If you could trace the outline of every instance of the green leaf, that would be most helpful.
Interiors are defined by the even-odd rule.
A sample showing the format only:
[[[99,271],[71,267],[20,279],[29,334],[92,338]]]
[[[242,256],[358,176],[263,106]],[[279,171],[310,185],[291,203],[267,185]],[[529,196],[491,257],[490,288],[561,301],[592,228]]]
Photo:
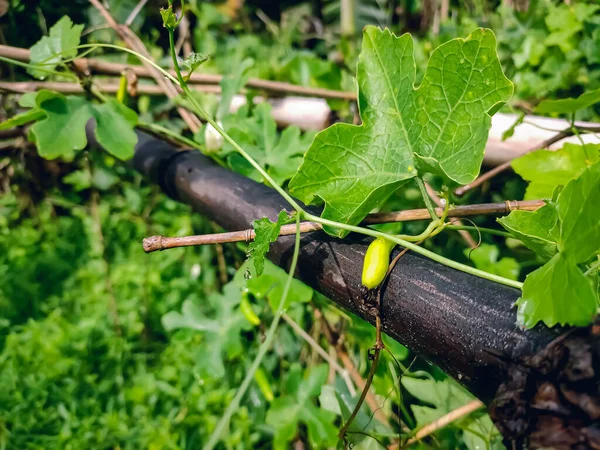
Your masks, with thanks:
[[[600,162],[585,170],[578,178],[570,181],[558,195],[556,201],[532,213],[515,211],[499,222],[524,242],[527,246],[546,259],[552,257],[548,263],[528,275],[525,281],[521,297],[517,300],[519,321],[526,327],[532,327],[539,321],[543,321],[547,326],[562,325],[585,325],[590,323],[596,311],[599,296],[577,265],[584,263],[600,252]],[[552,256],[558,249],[559,253]]]
[[[181,312],[171,311],[162,317],[162,324],[167,331],[171,331],[182,328],[192,329],[198,331],[209,331],[216,332],[219,328],[217,322],[206,317],[202,312],[194,300],[186,300],[183,304]]]
[[[314,132],[308,131],[302,134],[299,127],[292,125],[283,130],[276,145],[266,149],[266,157],[265,161],[269,175],[279,184],[282,185],[288,180],[293,177],[301,163],[305,151],[310,145],[314,136]]]
[[[35,44],[30,48],[30,60],[31,64],[40,64],[41,68],[52,70],[58,65],[63,58],[71,58],[77,56],[77,51],[76,47],[80,44],[80,38],[84,25],[74,25],[69,16],[64,16],[50,29],[49,36],[44,36]],[[28,71],[32,76],[39,78],[44,78],[48,74],[40,69],[29,68]]]
[[[254,65],[254,60],[250,58],[245,58],[240,64],[236,65],[233,71],[230,75],[224,76],[220,83],[221,87],[221,97],[216,114],[216,120],[222,120],[229,112],[233,97],[244,87],[248,79],[248,71]]]
[[[576,98],[572,98],[556,100],[545,100],[539,103],[539,105],[535,108],[535,112],[544,114],[551,113],[569,114],[593,105],[600,101],[600,88],[586,93],[585,93]]]
[[[38,92],[28,92],[21,95],[18,102],[19,106],[26,108],[34,108],[36,105],[36,98],[38,94]]]
[[[315,133],[309,132],[301,133],[299,128],[295,126],[287,127],[278,137],[277,130],[277,125],[271,114],[271,106],[267,103],[262,103],[255,108],[252,116],[244,118],[243,113],[230,114],[223,120],[225,128],[228,132],[269,174],[281,186],[293,176],[302,161],[302,156],[312,141]],[[228,163],[234,170],[257,181],[264,182],[258,172],[242,157],[237,153],[229,143],[225,142],[219,156],[227,156]]]
[[[278,239],[281,227],[289,218],[287,211],[281,211],[276,222],[272,222],[266,217],[253,221],[253,226],[255,233],[255,239],[249,244],[247,252],[249,257],[253,260],[257,276],[262,275],[264,268],[265,256],[269,250],[270,244],[274,242]]]
[[[411,407],[416,419],[418,428],[425,425],[454,410],[466,404],[475,398],[451,378],[447,378],[442,381],[436,381],[433,379],[421,379],[410,377],[402,377],[401,382],[402,386],[413,396],[425,403],[432,406],[412,405]]]
[[[581,145],[565,143],[562,148],[556,151],[540,150],[521,156],[512,162],[513,169],[524,179],[529,182],[525,196],[526,200],[551,198],[556,187],[560,185],[566,185],[569,181],[578,177],[584,170],[600,160],[600,144],[589,144]]]
[[[0,123],[0,130],[6,130],[14,128],[35,121],[42,119],[46,115],[43,111],[38,108],[32,108],[31,110],[15,115],[4,122]]]
[[[87,144],[85,127],[92,115],[92,111],[87,100],[81,97],[71,96],[66,97],[61,94],[48,91],[40,91],[36,99],[37,106],[46,114],[45,118],[35,123],[31,129],[36,139],[36,143],[40,156],[47,159],[52,159],[69,154],[76,150],[82,150]]]
[[[334,387],[328,385],[324,385],[321,390],[321,394],[319,396],[319,402],[322,408],[326,410],[330,411],[338,415],[341,415],[340,403],[336,395],[336,391]]]
[[[513,211],[507,216],[497,220],[503,227],[517,238],[522,241],[524,245],[533,251],[546,261],[550,260],[558,251],[556,242],[558,230],[555,228],[558,220],[554,207],[550,205],[546,205],[535,211],[521,211],[517,210]]]
[[[576,264],[585,262],[595,255],[600,252],[600,161],[593,166],[589,168],[580,176],[567,184],[560,194],[556,203],[556,209],[560,225],[560,237],[558,243],[560,251]]]
[[[202,54],[198,53],[191,53],[185,60],[179,61],[179,65],[181,69],[187,71],[187,76],[183,78],[187,81],[191,75],[198,67],[204,63],[209,60],[209,55]]]
[[[266,423],[272,426],[275,431],[273,449],[287,449],[289,444],[295,436],[300,422],[306,426],[308,433],[308,438],[312,448],[326,448],[330,446],[334,446],[337,440],[337,432],[333,422],[336,415],[328,410],[317,407],[314,403],[314,399],[320,394],[322,386],[327,382],[328,367],[322,364],[311,369],[306,378],[301,377],[301,367],[295,363],[290,370],[286,383],[287,391],[285,396],[275,399],[271,404],[266,417]]]
[[[487,414],[468,422],[462,427],[463,431],[463,440],[466,446],[470,450],[506,450],[506,447],[502,443],[499,431],[497,430],[488,414]]]
[[[364,31],[363,46],[357,70],[362,126],[337,124],[319,133],[305,156],[302,166],[290,183],[290,192],[308,204],[319,197],[327,203],[322,217],[356,225],[373,209],[377,208],[406,180],[426,172],[441,176],[447,182],[468,183],[478,175],[493,113],[511,97],[513,84],[503,75],[496,52],[496,40],[491,30],[477,29],[466,39],[454,39],[433,51],[422,84],[415,91],[415,66],[412,37],[408,34],[398,38],[389,31],[367,26]],[[334,233],[341,236],[347,234],[339,230]]]
[[[105,103],[100,105],[93,105],[93,114],[96,119],[96,127],[95,134],[100,145],[108,152],[114,156],[122,160],[130,159],[133,155],[138,138],[134,128],[137,124],[138,118],[135,112],[118,101],[112,99]]]
[[[206,353],[201,359],[202,363],[199,367],[201,373],[218,378],[225,374],[224,360],[232,359],[241,355],[244,350],[242,343],[241,332],[251,329],[252,325],[247,321],[238,307],[242,293],[242,287],[235,281],[224,285],[222,293],[214,293],[201,302],[195,299],[189,299],[184,302],[181,312],[172,311],[162,316],[162,325],[169,331],[180,329],[187,329],[202,332]]]
[[[267,298],[273,311],[277,310],[282,297],[284,288],[288,275],[286,271],[280,268],[269,261],[265,260],[264,270],[261,276],[256,276],[256,269],[251,265],[251,261],[246,261],[238,270],[234,279],[240,286],[247,288],[252,295],[258,298]],[[295,303],[307,303],[312,299],[313,293],[312,289],[297,279],[293,279],[290,290],[287,297],[285,308]]]
[[[133,156],[135,144],[137,143],[137,136],[133,128],[137,123],[137,114],[132,110],[114,100],[110,100],[106,103],[98,105],[88,102],[85,98],[73,96],[64,96],[58,93],[43,90],[38,93],[36,100],[37,107],[46,116],[34,124],[32,130],[40,156],[51,159],[70,154],[74,151],[83,149],[87,144],[85,125],[93,116],[96,120],[96,137],[101,145],[111,154],[121,159],[127,159]]]
[[[432,378],[420,379],[409,377],[403,377],[401,383],[408,392],[422,402],[431,406],[411,405],[417,424],[417,428],[424,426],[466,404],[475,398],[450,377],[438,382]],[[504,448],[499,441],[500,435],[487,414],[479,415],[474,413],[453,423],[456,426],[464,430],[463,436],[465,443],[470,450],[491,448],[495,450]],[[488,443],[469,430],[490,437]]]
[[[173,11],[172,5],[170,5],[166,8],[160,8],[160,12],[163,22],[163,26],[168,29],[175,29],[178,24],[176,15]]]
[[[525,113],[524,112],[520,112],[515,121],[508,129],[503,132],[502,137],[502,141],[504,141],[508,139],[514,135],[515,128],[523,123],[525,117]]]
[[[528,328],[532,327],[539,321],[543,321],[549,328],[558,324],[563,325],[584,326],[591,322],[596,312],[597,306],[596,294],[592,288],[590,281],[586,278],[576,264],[568,260],[563,254],[559,253],[552,258],[548,263],[528,275],[524,284],[521,297],[517,301],[519,322]]]
[[[514,258],[506,257],[499,259],[499,250],[497,246],[483,243],[474,249],[465,249],[464,254],[471,259],[475,266],[478,269],[510,279],[517,280],[519,273],[519,265]]]

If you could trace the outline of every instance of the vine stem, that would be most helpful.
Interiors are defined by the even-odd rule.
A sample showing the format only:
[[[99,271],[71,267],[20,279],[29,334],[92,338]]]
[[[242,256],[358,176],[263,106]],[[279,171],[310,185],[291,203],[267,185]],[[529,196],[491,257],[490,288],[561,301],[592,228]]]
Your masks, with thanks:
[[[369,391],[371,385],[378,365],[383,344],[381,340],[380,331],[378,331],[378,341],[375,345],[373,359],[371,367],[363,389],[356,405],[349,418],[339,431],[338,436],[341,440],[345,441],[345,436],[349,428],[359,411]],[[376,318],[377,324],[377,329],[380,330],[380,321],[379,314]]]
[[[431,217],[434,221],[438,219],[436,211],[436,207],[433,202],[426,188],[424,181],[421,177],[417,176],[415,179],[420,191],[426,207]]]
[[[296,214],[296,226],[297,230],[295,240],[293,256],[289,272],[279,305],[264,340],[259,349],[257,354],[247,372],[235,396],[226,409],[216,426],[208,442],[203,448],[206,450],[212,450],[219,441],[234,412],[238,409],[239,404],[253,379],[255,373],[274,340],[276,330],[284,311],[284,307],[291,285],[296,268],[299,254],[300,242],[300,234],[299,230],[300,214]]]
[[[174,64],[174,68],[180,86],[190,101],[194,106],[203,119],[213,126],[223,137],[228,142],[251,164],[272,187],[301,215],[305,213],[304,209],[286,192],[275,181],[235,140],[219,126],[219,124],[214,120],[210,116],[197,101],[192,94],[183,77],[178,63],[174,45],[174,30],[168,27],[169,35],[169,39],[171,55]]]
[[[28,69],[33,69],[42,71],[49,74],[71,78],[75,80],[78,80],[77,76],[68,72],[59,72],[54,70],[48,69],[32,64],[26,63],[13,59],[1,56],[0,57],[0,61],[10,64]]]
[[[490,234],[507,238],[515,238],[514,236],[507,232],[501,230],[497,230],[489,228],[475,226],[457,225],[447,225],[444,229],[452,230],[456,230],[461,231],[459,230],[471,231]]]
[[[366,228],[350,225],[340,223],[309,214],[304,214],[307,220],[323,224],[328,226],[362,234],[374,237],[387,239],[435,261],[457,270],[518,289],[522,289],[523,283],[492,274],[466,265],[444,257],[413,243],[400,239],[393,235]]]

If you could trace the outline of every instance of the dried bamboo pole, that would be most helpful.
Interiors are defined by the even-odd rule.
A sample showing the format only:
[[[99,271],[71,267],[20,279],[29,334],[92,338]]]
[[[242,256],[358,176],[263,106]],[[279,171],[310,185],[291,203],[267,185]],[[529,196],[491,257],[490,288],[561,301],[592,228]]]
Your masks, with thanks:
[[[280,95],[293,95],[325,98],[326,99],[340,99],[354,101],[357,97],[355,92],[346,92],[320,88],[312,88],[296,85],[290,83],[252,78],[246,83],[246,87],[271,92]],[[75,61],[78,66],[86,69],[91,73],[120,76],[126,70],[131,70],[138,78],[153,78],[153,71],[147,67],[143,66],[109,62],[91,58],[80,58]],[[0,45],[0,56],[6,57],[20,61],[29,62],[30,58],[30,50],[11,46]],[[205,74],[194,72],[190,78],[188,84],[204,84],[215,85],[220,83],[224,76],[213,74]],[[176,74],[170,71],[172,75]]]
[[[81,85],[76,83],[44,81],[14,82],[8,82],[0,81],[0,90],[6,92],[23,94],[22,93],[37,91],[43,89],[51,90],[66,94],[84,94],[85,91]],[[163,89],[159,86],[151,84],[138,84],[136,90],[138,94],[155,96],[165,95]],[[104,82],[100,81],[94,84],[98,89],[107,94],[116,94],[120,86],[118,82]],[[207,85],[197,85],[191,89],[203,92],[219,94],[221,90],[219,86]]]
[[[151,236],[143,240],[143,248],[146,253],[179,247],[206,245],[211,245],[219,243],[248,242],[256,238],[253,228],[240,231],[192,236],[175,237]],[[462,217],[476,215],[499,214],[507,214],[514,210],[520,210],[533,211],[543,206],[545,202],[541,200],[533,200],[529,201],[510,201],[486,204],[463,205],[450,209],[447,217]],[[369,225],[394,222],[425,220],[430,218],[429,212],[425,208],[395,212],[369,214],[362,223],[362,225]],[[314,232],[322,230],[322,225],[314,222],[301,222],[300,227],[300,233]],[[295,234],[296,224],[281,226],[280,236],[285,236]],[[436,212],[440,218],[443,213],[443,208],[436,208]]]

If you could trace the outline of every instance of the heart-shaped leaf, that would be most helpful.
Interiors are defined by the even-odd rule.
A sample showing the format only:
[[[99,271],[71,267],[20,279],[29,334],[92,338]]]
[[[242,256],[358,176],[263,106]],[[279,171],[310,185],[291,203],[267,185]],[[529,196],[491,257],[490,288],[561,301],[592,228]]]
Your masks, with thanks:
[[[511,97],[513,85],[504,75],[497,57],[495,36],[490,30],[477,29],[465,39],[454,39],[433,51],[422,84],[415,90],[415,66],[412,37],[407,34],[398,38],[389,31],[369,26],[364,30],[363,47],[357,68],[358,96],[362,125],[337,124],[319,133],[305,156],[302,166],[290,183],[291,192],[306,203],[311,203],[317,196],[325,201],[324,218],[357,225],[372,209],[377,207],[406,180],[425,173],[438,174],[447,182],[462,184],[472,181],[478,175],[493,113]],[[338,229],[335,234],[342,236],[346,233]]]

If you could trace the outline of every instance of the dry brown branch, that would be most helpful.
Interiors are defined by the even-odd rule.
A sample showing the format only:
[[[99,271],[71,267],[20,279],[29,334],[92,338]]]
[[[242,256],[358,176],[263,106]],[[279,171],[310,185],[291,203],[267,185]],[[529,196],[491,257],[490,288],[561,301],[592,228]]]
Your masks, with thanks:
[[[148,1],[149,0],[140,0],[136,6],[131,12],[127,18],[125,22],[126,27],[127,26],[131,26],[137,16],[141,11],[144,7]]]
[[[305,331],[292,319],[285,313],[282,315],[282,319],[287,322],[290,327],[315,350],[317,354],[323,358],[331,367],[337,371],[344,381],[351,395],[354,396],[356,392],[348,373],[344,368],[339,365],[337,361],[333,358]]]
[[[0,81],[0,90],[12,93],[23,93],[37,91],[42,89],[46,89],[68,94],[83,94],[86,92],[81,85],[77,83],[44,81],[44,82],[33,81],[27,82],[8,82]],[[160,86],[149,84],[138,84],[135,92],[139,95],[166,95]],[[114,81],[104,82],[100,81],[95,83],[95,86],[105,93],[110,94],[114,94],[119,90],[119,85],[118,81]],[[198,91],[217,94],[221,92],[220,86],[207,85],[198,85],[191,88]]]
[[[511,167],[512,159],[511,159],[480,176],[472,182],[464,186],[458,188],[453,192],[457,195],[460,196],[494,177],[500,173]],[[570,128],[562,131],[519,155],[514,157],[519,157],[525,154],[538,150],[546,148],[559,141],[569,136],[573,136],[573,132]]]
[[[352,101],[356,100],[356,93],[319,88],[312,88],[295,85],[290,83],[252,78],[246,83],[246,87],[282,95],[291,95],[337,99]],[[152,74],[155,69],[150,66],[152,70],[147,67],[143,66],[109,62],[91,58],[79,58],[76,63],[88,69],[92,73],[120,76],[125,69],[130,69],[140,78],[154,78]],[[0,45],[0,56],[6,57],[20,61],[29,62],[30,56],[29,50],[12,46]],[[205,74],[194,72],[187,84],[206,84],[215,85],[220,83],[223,77],[215,74]],[[169,72],[175,77],[174,70]],[[165,78],[160,74],[161,80]]]
[[[321,320],[324,325],[323,332],[332,346],[335,347],[338,358],[341,360],[342,364],[360,391],[363,391],[366,385],[366,381],[365,381],[349,356],[343,341],[334,337],[330,324],[318,309],[314,309],[314,313],[317,320]],[[389,426],[389,422],[383,410],[379,405],[377,399],[372,391],[370,389],[366,396],[365,401],[379,422]]]
[[[179,247],[206,245],[213,245],[218,243],[237,242],[248,242],[256,238],[253,228],[240,231],[192,236],[176,237],[153,236],[143,239],[143,248],[146,253]],[[499,214],[507,214],[514,210],[522,210],[533,211],[546,204],[541,200],[532,200],[530,201],[509,201],[497,203],[458,206],[449,210],[448,217],[460,217],[476,215]],[[425,220],[431,218],[426,208],[396,212],[369,214],[362,223],[362,225],[369,225],[394,222]],[[314,222],[300,222],[300,233],[314,232],[322,230],[322,225]],[[281,226],[280,236],[295,235],[296,224]],[[441,217],[443,213],[443,208],[436,208],[436,213]]]
[[[150,55],[144,45],[134,33],[125,25],[119,25],[104,6],[99,0],[89,0],[92,5],[99,11],[109,25],[114,29],[129,48],[143,55],[150,59]],[[149,63],[142,60],[142,62],[149,74],[162,89],[169,98],[173,98],[179,95],[178,91],[173,84],[165,79],[163,75]],[[200,120],[194,115],[182,107],[177,107],[178,112],[186,124],[192,132],[197,132],[201,126]],[[79,66],[88,69],[84,64],[84,60],[75,60],[76,65],[79,61]],[[126,67],[118,73],[123,73]]]

